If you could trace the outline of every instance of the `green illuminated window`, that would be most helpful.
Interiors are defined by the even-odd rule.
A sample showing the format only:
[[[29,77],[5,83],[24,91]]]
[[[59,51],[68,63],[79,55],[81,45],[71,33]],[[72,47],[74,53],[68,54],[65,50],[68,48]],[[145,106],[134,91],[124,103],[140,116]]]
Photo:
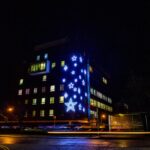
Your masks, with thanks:
[[[43,75],[42,77],[42,81],[47,81],[47,75]]]
[[[35,117],[36,115],[36,111],[34,109],[32,112],[32,117]]]
[[[20,85],[22,85],[24,81],[24,79],[20,79],[19,84]]]
[[[54,111],[55,110],[51,109],[49,111],[49,116],[54,116]]]
[[[33,99],[32,100],[32,105],[36,105],[37,103],[37,99],[35,98]]]
[[[65,65],[65,61],[61,61],[61,66],[63,67]]]
[[[18,91],[18,95],[22,95],[22,89],[19,89]]]
[[[50,92],[54,92],[55,90],[55,85],[51,85],[50,88]]]
[[[40,110],[40,117],[44,117],[45,115],[45,111],[44,110]]]
[[[54,97],[50,97],[50,104],[54,104],[54,100],[55,101]]]
[[[45,100],[47,99],[43,98],[41,100],[41,104],[44,105],[45,104]]]
[[[28,104],[28,99],[25,99],[25,104]]]
[[[56,63],[54,62],[53,62],[51,67],[54,68],[56,67]]]
[[[60,96],[59,101],[59,103],[64,103],[64,96]]]

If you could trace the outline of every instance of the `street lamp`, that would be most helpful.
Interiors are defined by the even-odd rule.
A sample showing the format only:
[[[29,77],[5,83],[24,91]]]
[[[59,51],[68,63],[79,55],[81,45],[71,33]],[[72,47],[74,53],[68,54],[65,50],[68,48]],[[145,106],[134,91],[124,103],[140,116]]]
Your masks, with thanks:
[[[12,107],[8,107],[7,109],[7,113],[8,112],[10,113],[14,111],[14,108]]]

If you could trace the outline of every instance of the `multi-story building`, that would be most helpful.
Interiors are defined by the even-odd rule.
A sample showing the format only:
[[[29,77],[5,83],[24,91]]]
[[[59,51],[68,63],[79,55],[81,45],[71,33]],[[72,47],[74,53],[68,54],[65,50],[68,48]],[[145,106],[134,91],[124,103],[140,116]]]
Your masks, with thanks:
[[[112,100],[110,94],[110,88],[109,81],[107,77],[103,72],[99,72],[94,68],[94,64],[90,64],[90,61],[88,57],[85,52],[79,51],[75,51],[72,49],[61,46],[54,46],[50,47],[40,46],[31,55],[28,60],[26,66],[24,66],[24,72],[21,73],[18,83],[18,90],[17,97],[19,104],[18,106],[21,110],[23,116],[23,120],[25,124],[48,124],[59,123],[67,124],[74,123],[89,123],[95,120],[101,120],[101,115],[104,114],[108,117],[109,114],[113,111],[112,104]]]

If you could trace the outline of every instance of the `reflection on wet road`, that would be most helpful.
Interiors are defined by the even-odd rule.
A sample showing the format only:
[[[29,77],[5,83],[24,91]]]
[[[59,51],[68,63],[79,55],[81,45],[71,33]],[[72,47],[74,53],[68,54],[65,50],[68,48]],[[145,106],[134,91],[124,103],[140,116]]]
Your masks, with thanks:
[[[53,150],[57,149],[61,150],[62,149],[67,150],[71,149],[72,150],[81,150],[79,149],[86,150],[92,150],[100,148],[106,148],[104,149],[115,148],[119,148],[117,149],[126,148],[131,148],[135,147],[138,148],[145,147],[145,149],[150,149],[150,140],[149,138],[131,139],[103,139],[95,137],[87,138],[89,137],[58,137],[42,136],[22,135],[4,135],[0,136],[0,144],[6,146],[8,146],[10,150],[44,150],[42,149],[47,150],[51,149]]]

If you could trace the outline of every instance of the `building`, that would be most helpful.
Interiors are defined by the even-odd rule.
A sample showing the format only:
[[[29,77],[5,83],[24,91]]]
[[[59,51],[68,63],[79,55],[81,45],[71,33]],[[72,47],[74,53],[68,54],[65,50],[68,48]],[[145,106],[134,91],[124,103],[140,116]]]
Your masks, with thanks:
[[[28,59],[26,64],[23,68],[24,71],[19,75],[18,84],[18,88],[17,95],[19,112],[22,115],[24,124],[32,125],[47,124],[47,125],[54,124],[80,124],[89,123],[95,125],[103,119],[107,122],[107,118],[109,114],[113,111],[112,105],[112,101],[110,93],[110,88],[109,81],[107,77],[103,72],[99,72],[94,68],[94,64],[90,64],[90,61],[87,54],[82,51],[74,51],[70,46],[66,46],[62,45],[57,42],[41,45],[35,48],[35,50]],[[102,117],[105,113],[106,118]]]

